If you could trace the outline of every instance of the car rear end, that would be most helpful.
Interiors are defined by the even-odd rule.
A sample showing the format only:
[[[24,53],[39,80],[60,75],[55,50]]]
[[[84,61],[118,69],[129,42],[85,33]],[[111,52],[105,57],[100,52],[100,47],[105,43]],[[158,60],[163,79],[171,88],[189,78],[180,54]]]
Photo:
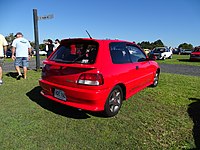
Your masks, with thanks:
[[[195,51],[191,53],[190,56],[190,60],[193,61],[200,61],[200,51]]]
[[[182,49],[180,52],[180,54],[184,55],[188,55],[191,54],[192,50],[190,49]]]
[[[150,51],[150,55],[151,57],[155,57],[157,59],[163,59],[162,53],[163,53],[162,49],[160,48],[155,48],[151,53]]]
[[[70,39],[66,40],[62,40],[61,44],[57,50],[44,62],[44,66],[42,72],[42,77],[39,81],[40,85],[43,89],[41,93],[44,96],[54,101],[70,106],[86,110],[97,111],[102,111],[104,108],[104,104],[108,94],[108,90],[104,86],[104,78],[101,72],[101,64],[96,63],[97,56],[99,49],[99,45],[98,41],[90,39]]]

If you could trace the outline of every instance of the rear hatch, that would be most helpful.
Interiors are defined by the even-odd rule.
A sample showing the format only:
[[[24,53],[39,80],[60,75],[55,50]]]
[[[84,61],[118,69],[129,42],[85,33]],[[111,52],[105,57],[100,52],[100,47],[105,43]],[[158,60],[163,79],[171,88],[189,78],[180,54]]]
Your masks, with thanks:
[[[44,62],[45,66],[43,68],[42,75],[42,79],[50,82],[56,85],[56,84],[73,87],[77,86],[77,84],[80,80],[80,78],[84,79],[83,75],[96,75],[98,71],[98,68],[96,64],[95,65],[98,49],[99,47],[98,42],[94,41],[96,40],[86,39],[70,39],[66,40],[62,40],[61,44],[57,50],[45,61]]]

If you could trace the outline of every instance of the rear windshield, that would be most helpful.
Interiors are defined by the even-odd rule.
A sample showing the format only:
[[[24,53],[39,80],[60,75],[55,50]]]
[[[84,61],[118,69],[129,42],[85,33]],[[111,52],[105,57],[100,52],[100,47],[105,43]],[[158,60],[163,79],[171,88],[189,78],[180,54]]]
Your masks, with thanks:
[[[76,63],[87,64],[91,64],[95,63],[98,49],[98,43],[97,43],[93,41],[89,41],[85,42],[84,41],[80,42],[80,41],[78,42],[70,42],[66,43],[59,47],[56,51],[52,56],[50,59],[50,60],[63,63]]]
[[[156,48],[152,51],[157,52],[166,52],[166,49],[164,48]]]

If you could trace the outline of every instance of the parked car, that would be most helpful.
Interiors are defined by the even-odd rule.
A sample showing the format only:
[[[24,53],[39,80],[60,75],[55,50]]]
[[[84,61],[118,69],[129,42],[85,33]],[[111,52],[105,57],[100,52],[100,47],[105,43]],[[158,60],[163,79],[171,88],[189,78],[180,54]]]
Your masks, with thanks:
[[[116,115],[122,106],[122,101],[127,99],[136,93],[150,85],[154,87],[157,86],[160,72],[160,68],[156,62],[151,60],[146,56],[145,52],[138,47],[135,43],[119,40],[102,40],[83,38],[78,39],[70,39],[62,40],[59,48],[48,58],[43,63],[45,65],[42,70],[42,75],[39,83],[42,88],[41,94],[47,98],[60,103],[77,108],[85,110],[101,112],[110,117]]]
[[[174,48],[172,51],[173,54],[180,54],[180,49]]]
[[[48,55],[46,54],[48,53],[44,50],[39,50],[39,55],[44,56]],[[36,55],[36,50],[33,50],[33,55]]]
[[[192,53],[190,55],[190,60],[193,61],[200,61],[200,46],[198,47],[196,47]]]
[[[150,51],[150,56],[155,56],[156,59],[161,59],[165,60],[167,58],[171,59],[173,54],[172,55],[172,51],[166,47],[157,47],[153,49],[151,53]]]
[[[180,52],[181,55],[190,55],[192,51],[191,49],[181,49]]]

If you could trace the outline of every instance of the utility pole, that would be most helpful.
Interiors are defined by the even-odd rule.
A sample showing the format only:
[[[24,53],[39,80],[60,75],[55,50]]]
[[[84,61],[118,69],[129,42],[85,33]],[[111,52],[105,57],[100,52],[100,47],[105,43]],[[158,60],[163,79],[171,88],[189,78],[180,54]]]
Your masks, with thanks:
[[[39,43],[38,28],[38,20],[43,20],[50,19],[54,18],[54,15],[52,14],[41,16],[38,17],[37,13],[37,9],[33,9],[33,14],[34,28],[35,42],[36,58],[36,70],[38,71],[40,68],[40,62],[39,47]]]
[[[38,22],[37,9],[33,9],[33,14],[34,28],[35,42],[36,57],[36,70],[38,71],[40,68],[40,63],[39,48],[39,43],[38,28]]]

